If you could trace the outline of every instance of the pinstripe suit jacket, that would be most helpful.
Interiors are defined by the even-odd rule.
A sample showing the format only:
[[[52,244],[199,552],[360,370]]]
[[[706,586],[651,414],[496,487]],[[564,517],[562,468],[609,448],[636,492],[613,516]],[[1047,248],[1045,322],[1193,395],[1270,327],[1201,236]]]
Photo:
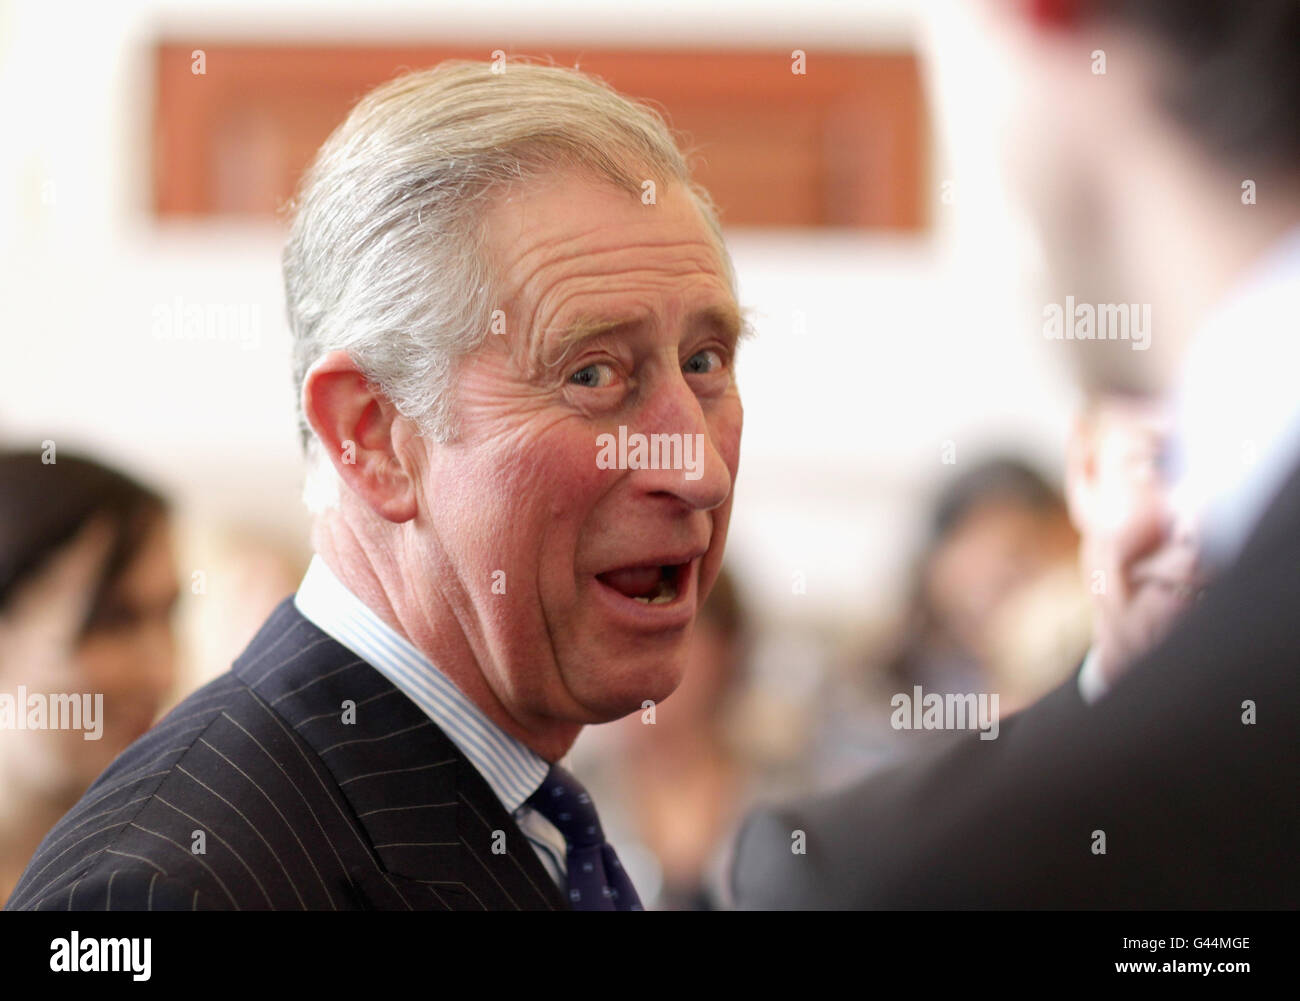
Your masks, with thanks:
[[[286,598],[228,672],[191,695],[121,755],[45,838],[9,900],[7,909],[39,910],[256,909],[567,909],[567,904],[525,837],[480,774],[431,719],[375,669],[317,628]],[[344,702],[355,702],[355,722],[343,723]]]

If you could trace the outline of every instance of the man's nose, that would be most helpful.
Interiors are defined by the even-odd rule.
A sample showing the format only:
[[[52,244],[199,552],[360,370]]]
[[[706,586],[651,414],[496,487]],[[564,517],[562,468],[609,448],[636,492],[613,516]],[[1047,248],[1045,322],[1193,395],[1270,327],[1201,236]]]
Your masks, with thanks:
[[[633,472],[645,492],[672,496],[694,509],[709,510],[724,504],[732,489],[731,472],[721,452],[701,402],[681,373],[674,379],[667,380],[643,410],[637,427],[629,430],[643,433],[649,462]]]

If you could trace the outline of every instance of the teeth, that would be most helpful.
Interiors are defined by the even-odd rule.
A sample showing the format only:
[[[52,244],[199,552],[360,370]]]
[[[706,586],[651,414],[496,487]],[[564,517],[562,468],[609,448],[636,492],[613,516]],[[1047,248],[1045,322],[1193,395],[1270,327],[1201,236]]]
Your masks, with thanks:
[[[649,605],[657,605],[669,603],[677,597],[677,590],[673,583],[665,578],[661,578],[653,594],[645,596],[634,597],[633,600]]]

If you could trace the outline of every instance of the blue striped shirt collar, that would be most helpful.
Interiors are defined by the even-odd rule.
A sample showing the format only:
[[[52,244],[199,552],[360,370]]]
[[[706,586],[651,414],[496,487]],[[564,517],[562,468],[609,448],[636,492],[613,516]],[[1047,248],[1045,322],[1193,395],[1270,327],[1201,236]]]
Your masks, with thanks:
[[[299,611],[316,626],[377,669],[435,722],[477,769],[505,807],[513,814],[540,785],[551,767],[545,759],[500,728],[416,648],[345,587],[320,556],[314,554],[294,600]]]

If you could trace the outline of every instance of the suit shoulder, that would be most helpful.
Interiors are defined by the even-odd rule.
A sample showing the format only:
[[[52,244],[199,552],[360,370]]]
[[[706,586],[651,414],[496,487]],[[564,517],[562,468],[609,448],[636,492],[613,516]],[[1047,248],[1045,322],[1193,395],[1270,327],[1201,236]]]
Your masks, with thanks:
[[[88,796],[97,790],[145,780],[139,768],[170,754],[188,750],[215,719],[251,693],[241,681],[228,671],[186,697],[144,734],[124,750],[95,781],[87,792]]]
[[[91,880],[77,891],[78,899],[95,884],[95,874],[101,869],[109,875],[118,869],[104,864],[116,858],[119,868],[136,858],[148,874],[167,872],[167,867],[133,845],[137,831],[159,827],[145,819],[158,814],[160,800],[166,802],[167,785],[180,775],[198,771],[195,759],[209,757],[222,743],[220,735],[230,728],[229,720],[252,715],[250,703],[257,700],[242,682],[228,672],[188,696],[151,729],[120,754],[74,806],[45,836],[11,896],[8,907],[20,910],[65,892],[79,881]]]
[[[101,861],[77,878],[11,909],[33,911],[51,910],[64,911],[195,911],[213,909],[210,900],[204,893],[181,880],[171,878],[155,868],[120,858],[109,861]]]

